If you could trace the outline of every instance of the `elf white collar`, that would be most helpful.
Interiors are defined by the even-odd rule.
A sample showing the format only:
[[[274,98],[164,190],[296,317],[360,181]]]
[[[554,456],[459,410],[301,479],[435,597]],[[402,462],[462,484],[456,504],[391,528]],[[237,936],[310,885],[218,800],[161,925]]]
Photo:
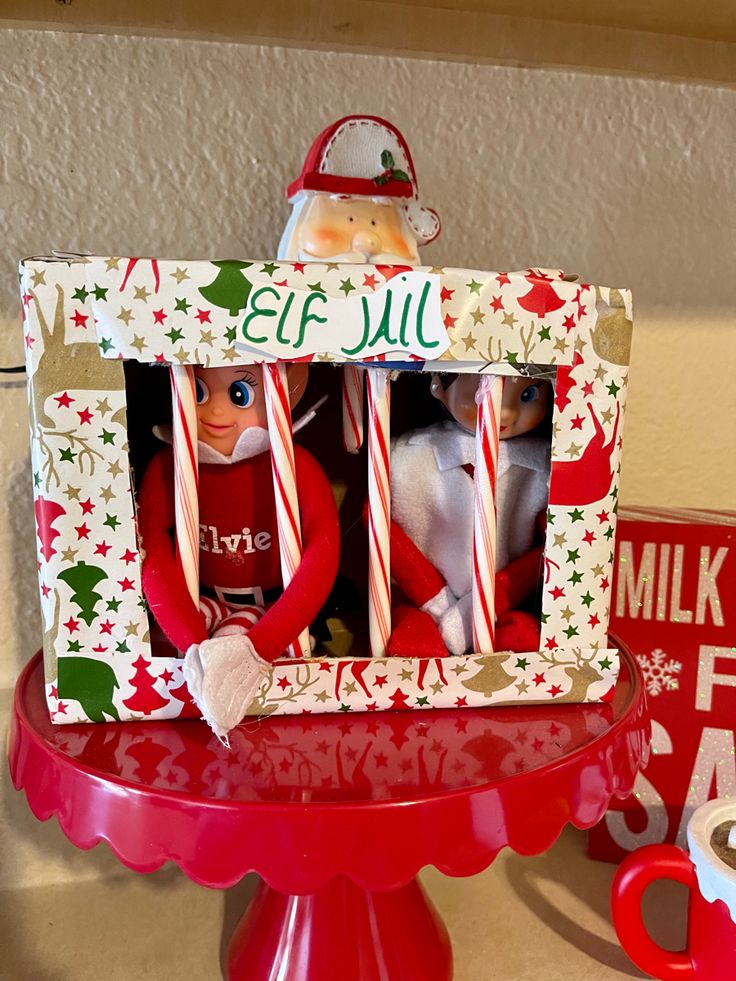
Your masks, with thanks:
[[[409,445],[430,445],[434,454],[438,470],[442,472],[470,464],[475,464],[475,437],[452,420],[445,421],[416,432],[409,438]],[[544,437],[534,434],[530,434],[501,441],[503,449],[499,456],[499,474],[514,465],[544,472],[549,469],[550,444]]]
[[[198,462],[204,464],[233,464],[259,455],[267,450],[270,445],[268,430],[258,427],[251,427],[242,431],[231,456],[226,456],[202,441],[198,441]],[[153,430],[155,436],[170,445],[173,443],[172,427],[168,425],[155,426]]]

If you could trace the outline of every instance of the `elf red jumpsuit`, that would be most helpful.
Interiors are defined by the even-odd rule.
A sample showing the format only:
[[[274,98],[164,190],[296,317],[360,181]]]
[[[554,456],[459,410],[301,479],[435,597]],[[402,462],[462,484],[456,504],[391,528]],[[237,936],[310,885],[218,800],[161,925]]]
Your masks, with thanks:
[[[393,631],[388,646],[389,654],[409,656],[438,656],[464,653],[472,648],[472,553],[473,541],[475,437],[450,420],[405,434],[393,443],[391,458],[392,503],[391,548],[391,574],[409,604],[401,604],[394,610]],[[542,568],[543,550],[539,542],[547,504],[549,473],[549,440],[532,433],[500,441],[496,498],[498,521],[496,593],[496,646],[498,650],[533,651],[539,648],[539,623],[533,615],[517,608],[536,589]]]
[[[174,470],[172,449],[164,448],[149,464],[138,497],[138,526],[145,557],[142,570],[143,588],[152,613],[172,644],[181,652],[206,640],[223,613],[240,607],[265,609],[265,613],[248,629],[248,637],[258,655],[267,663],[276,659],[315,617],[328,596],[337,572],[339,545],[338,517],[329,481],[310,453],[295,445],[296,476],[303,540],[302,560],[290,584],[282,591],[278,536],[270,457],[268,450],[235,462],[199,463],[200,580],[204,611],[192,603],[174,547]]]

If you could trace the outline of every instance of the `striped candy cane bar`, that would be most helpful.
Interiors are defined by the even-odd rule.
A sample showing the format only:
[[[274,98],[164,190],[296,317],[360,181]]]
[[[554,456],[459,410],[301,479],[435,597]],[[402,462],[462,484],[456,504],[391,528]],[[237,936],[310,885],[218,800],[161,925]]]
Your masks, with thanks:
[[[485,374],[481,378],[476,395],[478,414],[476,430],[476,459],[474,479],[474,528],[472,598],[474,651],[478,653],[493,653],[495,644],[495,576],[496,554],[496,508],[495,497],[503,381],[502,377]]]
[[[285,589],[293,578],[302,556],[302,542],[295,472],[295,464],[286,366],[282,363],[263,364],[263,378],[271,451],[271,459],[283,584]],[[290,647],[292,657],[310,656],[309,630],[305,627]]]
[[[185,365],[175,365],[170,368],[172,394],[176,545],[189,593],[195,605],[199,605],[199,529],[197,423],[195,386],[193,367]]]
[[[354,365],[346,364],[343,369],[342,380],[343,436],[345,449],[351,453],[357,453],[362,446],[364,437],[363,400],[364,387],[363,380],[363,369]]]
[[[369,509],[368,527],[369,543],[369,634],[371,654],[375,657],[385,656],[391,629],[390,552],[389,544],[390,526],[390,387],[388,371],[369,367],[366,371],[368,406],[368,475]]]

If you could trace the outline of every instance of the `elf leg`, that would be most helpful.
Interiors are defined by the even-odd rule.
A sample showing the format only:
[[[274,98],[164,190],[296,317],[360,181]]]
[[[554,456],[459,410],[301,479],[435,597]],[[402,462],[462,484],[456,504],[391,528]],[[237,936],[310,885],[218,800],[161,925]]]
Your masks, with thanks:
[[[263,614],[264,608],[256,605],[239,608],[233,608],[221,600],[209,597],[200,597],[200,610],[204,616],[208,637],[247,634],[252,627],[260,618]]]
[[[448,652],[436,625],[429,615],[413,607],[401,605],[395,608],[392,613],[393,629],[388,643],[387,654],[391,656],[416,657],[424,658],[448,656]]]
[[[240,634],[247,634],[254,625],[261,617],[265,611],[263,607],[259,606],[249,606],[232,610],[223,620],[211,636],[218,637]]]
[[[540,635],[540,624],[537,618],[528,612],[517,610],[511,610],[499,617],[496,622],[496,641],[495,646],[497,651],[510,651],[520,653],[539,651]]]

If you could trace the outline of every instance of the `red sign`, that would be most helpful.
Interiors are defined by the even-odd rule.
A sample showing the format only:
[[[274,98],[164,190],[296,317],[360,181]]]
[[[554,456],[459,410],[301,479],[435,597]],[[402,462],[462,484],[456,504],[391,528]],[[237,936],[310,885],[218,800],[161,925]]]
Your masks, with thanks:
[[[592,858],[619,861],[625,853],[647,843],[674,842],[684,847],[686,825],[695,807],[714,797],[736,796],[736,514],[700,511],[659,511],[640,509],[620,513],[610,628],[637,656],[645,678],[652,726],[652,754],[647,768],[639,775],[631,798],[614,802],[602,821],[589,832],[588,851]]]

